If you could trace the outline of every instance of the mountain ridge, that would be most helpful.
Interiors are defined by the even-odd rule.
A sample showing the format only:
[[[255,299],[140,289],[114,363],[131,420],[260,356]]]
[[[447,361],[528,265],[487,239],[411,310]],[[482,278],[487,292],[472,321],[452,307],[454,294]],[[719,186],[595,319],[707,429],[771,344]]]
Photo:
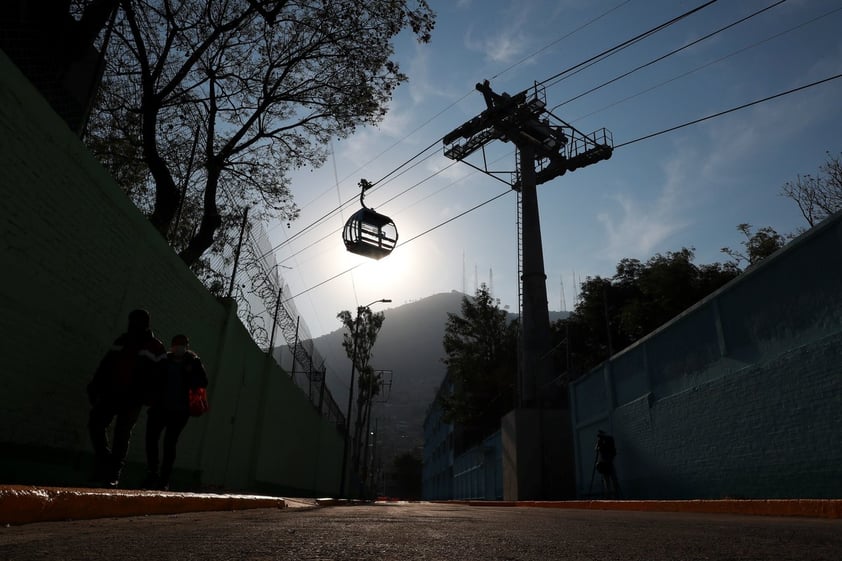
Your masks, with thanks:
[[[420,451],[423,445],[423,422],[427,412],[445,375],[443,340],[448,313],[459,314],[465,294],[455,291],[439,293],[384,310],[385,319],[373,349],[370,363],[375,370],[392,370],[392,378],[386,402],[375,402],[372,409],[371,431],[377,430],[377,456],[383,458],[384,467],[390,466],[392,458],[406,452]],[[347,408],[351,362],[342,346],[344,329],[341,325],[335,330],[313,339],[313,343],[326,364],[326,386],[345,415]],[[291,365],[291,354],[288,346],[275,348],[275,355],[282,365]],[[565,316],[567,312],[550,312],[551,321]],[[509,313],[509,320],[516,318],[516,314]]]

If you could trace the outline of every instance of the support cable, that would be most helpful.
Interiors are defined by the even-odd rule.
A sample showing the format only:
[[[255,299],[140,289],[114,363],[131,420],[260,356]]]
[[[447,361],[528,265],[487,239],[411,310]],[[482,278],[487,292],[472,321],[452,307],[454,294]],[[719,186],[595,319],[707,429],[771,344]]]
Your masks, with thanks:
[[[601,84],[564,101],[553,107],[551,111],[596,91],[606,86],[622,79],[640,70],[663,60],[688,48],[708,39],[726,30],[761,14],[785,2],[787,0],[778,0],[776,3],[772,4],[721,28],[672,51],[635,68]]]
[[[567,75],[579,70],[593,63],[598,62],[664,29],[717,2],[719,0],[709,0],[709,1],[670,20],[648,30],[611,48],[607,49],[596,55],[586,60],[568,68],[540,82],[536,82],[535,87],[545,85],[550,87],[558,83]]]
[[[719,0],[711,0],[651,29],[604,51],[597,55],[533,85],[537,87],[551,81],[556,80],[551,86],[558,83],[557,79],[587,65],[603,59],[640,41],[717,2]],[[356,200],[357,196],[349,199],[304,228],[271,249],[276,251],[323,222]],[[381,178],[372,183],[373,187],[379,185],[441,142],[441,137]],[[558,40],[557,42],[606,15],[615,9],[619,8],[622,4],[612,9]],[[466,98],[467,94],[460,99]]]
[[[631,140],[614,146],[614,150],[645,140],[718,117],[791,94],[811,88],[837,79],[842,78],[842,73],[769,96],[678,125]],[[396,246],[396,249],[464,216],[502,197],[512,190],[507,190],[493,197],[418,234]],[[288,298],[290,300],[309,292],[367,263],[362,262],[339,273]],[[505,183],[503,179],[491,176]]]

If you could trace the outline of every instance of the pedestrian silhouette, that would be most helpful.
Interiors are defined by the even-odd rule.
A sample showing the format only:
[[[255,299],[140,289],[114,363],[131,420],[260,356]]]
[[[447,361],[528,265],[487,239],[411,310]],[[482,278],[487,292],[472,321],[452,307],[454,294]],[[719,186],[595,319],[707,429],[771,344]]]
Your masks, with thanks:
[[[171,341],[171,348],[164,363],[163,373],[158,390],[147,412],[146,441],[146,449],[148,473],[144,484],[144,488],[168,490],[176,453],[177,441],[191,414],[200,414],[204,411],[191,411],[190,396],[194,390],[207,388],[208,379],[200,358],[189,349],[189,338],[185,335],[176,335]],[[163,432],[163,453],[159,460],[159,442]]]
[[[602,475],[604,495],[615,499],[620,497],[619,485],[614,465],[614,459],[616,455],[616,450],[614,438],[601,430],[598,430],[597,435],[595,467],[596,471]]]
[[[144,403],[144,399],[160,365],[166,356],[165,346],[154,336],[150,326],[150,313],[145,310],[139,309],[131,312],[128,319],[128,330],[116,339],[101,361],[87,389],[88,397],[91,405],[88,426],[95,456],[95,464],[92,478],[95,484],[114,488],[119,484],[120,473],[125,464],[132,431]],[[113,421],[113,437],[109,447],[108,431]]]

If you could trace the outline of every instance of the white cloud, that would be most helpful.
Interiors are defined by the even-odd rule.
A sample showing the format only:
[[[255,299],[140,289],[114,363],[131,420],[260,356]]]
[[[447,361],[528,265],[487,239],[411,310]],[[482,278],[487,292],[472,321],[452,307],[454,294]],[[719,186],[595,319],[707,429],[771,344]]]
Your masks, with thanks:
[[[528,10],[522,8],[512,14],[511,18],[506,21],[506,25],[498,31],[480,36],[475,36],[473,28],[469,27],[465,35],[464,44],[468,50],[484,53],[487,58],[493,62],[506,64],[514,62],[525,52],[528,46],[528,39],[525,30],[528,19]]]
[[[690,224],[690,220],[681,216],[684,205],[680,193],[686,189],[693,158],[689,153],[674,159],[664,164],[665,184],[653,202],[633,198],[626,193],[618,193],[608,198],[614,202],[613,212],[608,211],[597,213],[597,219],[605,229],[607,258],[614,261],[633,255],[638,256],[649,256],[666,240]]]
[[[721,175],[726,167],[742,165],[747,161],[763,161],[764,155],[786,148],[793,138],[798,138],[813,124],[839,111],[838,100],[838,88],[831,87],[824,90],[798,92],[780,100],[775,100],[755,107],[742,115],[738,113],[732,116],[719,119],[710,126],[709,132],[711,149],[701,169],[705,175]]]
[[[440,76],[430,70],[429,60],[431,53],[426,45],[417,45],[408,66],[407,74],[409,78],[408,82],[402,87],[406,89],[413,103],[417,105],[430,102],[432,98],[443,98],[448,101],[460,98],[465,92],[455,90],[456,85],[452,82],[443,82]]]

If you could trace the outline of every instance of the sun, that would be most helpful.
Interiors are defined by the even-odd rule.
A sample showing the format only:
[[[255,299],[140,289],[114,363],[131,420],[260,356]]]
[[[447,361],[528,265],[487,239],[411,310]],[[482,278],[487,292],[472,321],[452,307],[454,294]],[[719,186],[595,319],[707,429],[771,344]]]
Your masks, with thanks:
[[[398,247],[389,255],[378,260],[367,259],[361,266],[354,270],[354,275],[357,281],[365,284],[366,288],[379,291],[388,290],[397,286],[404,286],[413,281],[414,265],[413,253],[411,249]]]

